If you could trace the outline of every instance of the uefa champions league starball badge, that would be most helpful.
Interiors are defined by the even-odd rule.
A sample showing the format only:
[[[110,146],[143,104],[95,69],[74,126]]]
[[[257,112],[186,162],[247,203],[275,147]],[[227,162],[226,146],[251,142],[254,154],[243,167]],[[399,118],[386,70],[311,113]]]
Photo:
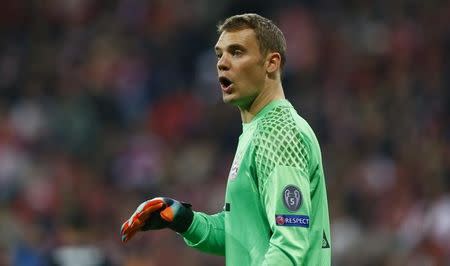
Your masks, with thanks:
[[[284,188],[283,193],[283,202],[286,208],[291,212],[295,212],[299,210],[301,206],[302,202],[302,195],[299,188],[293,185],[289,185]]]

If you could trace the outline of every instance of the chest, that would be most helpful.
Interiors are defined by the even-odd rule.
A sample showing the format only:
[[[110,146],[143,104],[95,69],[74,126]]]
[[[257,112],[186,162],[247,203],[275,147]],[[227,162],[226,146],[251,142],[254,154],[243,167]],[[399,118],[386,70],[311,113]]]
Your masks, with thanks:
[[[235,197],[239,197],[240,199],[247,200],[255,196],[258,192],[255,185],[255,179],[256,177],[254,169],[252,152],[251,141],[240,141],[233,160],[229,173],[228,177],[226,195],[227,199]]]

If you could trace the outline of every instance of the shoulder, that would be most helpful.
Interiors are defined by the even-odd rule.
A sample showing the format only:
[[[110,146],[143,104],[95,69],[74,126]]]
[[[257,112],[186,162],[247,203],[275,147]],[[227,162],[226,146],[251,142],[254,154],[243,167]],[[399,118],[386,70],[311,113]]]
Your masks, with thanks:
[[[297,166],[302,164],[306,164],[309,159],[309,142],[308,133],[303,124],[306,123],[295,111],[294,109],[287,106],[277,106],[269,112],[259,121],[254,134],[253,140],[257,157],[258,156],[265,157],[269,156],[278,163],[280,163],[292,166]]]
[[[281,146],[289,145],[293,141],[297,141],[302,142],[306,141],[307,135],[304,124],[308,125],[295,111],[294,109],[287,106],[278,106],[266,114],[258,123],[255,131],[254,138],[256,144],[272,141]]]

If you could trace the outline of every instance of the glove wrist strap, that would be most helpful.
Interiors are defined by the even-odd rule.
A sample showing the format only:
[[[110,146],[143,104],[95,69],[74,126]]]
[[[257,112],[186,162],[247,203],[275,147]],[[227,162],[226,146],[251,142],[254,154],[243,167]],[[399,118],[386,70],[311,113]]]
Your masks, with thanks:
[[[178,211],[181,212],[177,215],[176,219],[168,225],[169,228],[181,234],[182,233],[186,232],[191,225],[193,221],[193,217],[194,215],[190,204],[184,203],[182,203],[183,207]]]

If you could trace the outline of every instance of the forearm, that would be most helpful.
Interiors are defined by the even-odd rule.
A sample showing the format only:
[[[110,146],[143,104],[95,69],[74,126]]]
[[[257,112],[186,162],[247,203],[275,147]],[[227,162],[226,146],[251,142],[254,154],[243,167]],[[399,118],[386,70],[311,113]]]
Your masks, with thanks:
[[[192,247],[204,252],[225,256],[225,245],[224,222],[224,214],[223,212],[212,215],[208,215],[200,212],[194,212],[194,219],[191,225],[188,230],[181,235],[184,237],[185,241],[188,246]]]

